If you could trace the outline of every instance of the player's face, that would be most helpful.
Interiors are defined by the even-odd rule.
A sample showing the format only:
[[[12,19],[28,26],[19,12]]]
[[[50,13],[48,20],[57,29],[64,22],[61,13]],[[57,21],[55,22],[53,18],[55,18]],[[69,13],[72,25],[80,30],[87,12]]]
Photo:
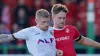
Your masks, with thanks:
[[[54,15],[53,19],[54,23],[54,27],[55,26],[58,28],[63,28],[65,26],[66,18],[66,13],[64,12],[59,12],[58,14]]]
[[[41,29],[45,31],[49,29],[48,28],[50,25],[50,18],[46,18],[42,17],[39,19],[37,19],[37,24],[40,28]]]

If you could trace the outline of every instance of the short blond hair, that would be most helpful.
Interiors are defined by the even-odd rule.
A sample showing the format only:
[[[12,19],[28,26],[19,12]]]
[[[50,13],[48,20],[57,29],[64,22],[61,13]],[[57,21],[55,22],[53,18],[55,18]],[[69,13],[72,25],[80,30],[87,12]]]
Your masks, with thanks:
[[[62,11],[63,12],[68,13],[69,12],[66,6],[62,4],[54,4],[51,11],[52,12],[52,16],[53,15],[57,14]]]
[[[38,10],[36,13],[36,17],[35,15],[36,19],[37,19],[41,18],[39,17],[50,18],[50,14],[47,10],[43,9]]]

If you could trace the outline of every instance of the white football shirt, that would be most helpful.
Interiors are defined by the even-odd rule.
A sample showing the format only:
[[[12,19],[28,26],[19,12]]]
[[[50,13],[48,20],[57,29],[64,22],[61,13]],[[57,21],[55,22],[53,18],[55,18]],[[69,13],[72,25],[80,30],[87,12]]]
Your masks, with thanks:
[[[56,56],[56,51],[55,40],[53,34],[53,28],[51,27],[49,27],[47,31],[43,31],[35,26],[31,27],[30,27],[22,30],[18,32],[13,34],[15,38],[20,39],[25,39],[26,41],[27,46],[30,53],[31,54],[34,56]]]

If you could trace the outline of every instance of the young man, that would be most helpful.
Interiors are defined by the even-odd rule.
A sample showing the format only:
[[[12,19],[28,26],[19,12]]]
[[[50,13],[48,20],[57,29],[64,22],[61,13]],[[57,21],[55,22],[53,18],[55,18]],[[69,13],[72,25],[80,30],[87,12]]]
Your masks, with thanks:
[[[54,27],[53,25],[54,31],[54,36],[56,40],[56,48],[63,51],[63,56],[76,56],[76,54],[74,46],[74,41],[78,42],[79,43],[87,46],[98,47],[100,48],[100,43],[94,41],[86,37],[82,36],[74,26],[69,25],[65,26],[66,16],[66,15],[68,12],[68,10],[65,5],[59,4],[54,4],[52,8],[52,16],[54,23]]]
[[[26,42],[28,49],[31,55],[32,54],[34,56],[56,56],[56,51],[55,40],[53,34],[53,27],[52,29],[49,25],[50,21],[50,15],[48,11],[43,9],[41,9],[37,11],[36,14],[36,19],[35,20],[37,24],[38,25],[34,26],[21,30],[20,31],[13,34],[1,34],[0,37],[0,42],[4,42],[13,40],[18,39],[22,39],[26,40]]]

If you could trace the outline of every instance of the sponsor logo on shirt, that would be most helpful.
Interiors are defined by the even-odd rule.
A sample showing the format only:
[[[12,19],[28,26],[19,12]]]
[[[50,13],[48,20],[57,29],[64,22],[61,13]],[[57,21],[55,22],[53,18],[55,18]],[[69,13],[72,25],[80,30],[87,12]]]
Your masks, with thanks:
[[[70,39],[70,36],[64,36],[66,37],[62,37],[56,38],[56,41],[68,40]]]
[[[42,43],[52,43],[54,39],[55,38],[50,38],[49,40],[45,39],[39,39],[37,43],[39,44]]]
[[[39,35],[41,33],[37,33],[34,35]]]

